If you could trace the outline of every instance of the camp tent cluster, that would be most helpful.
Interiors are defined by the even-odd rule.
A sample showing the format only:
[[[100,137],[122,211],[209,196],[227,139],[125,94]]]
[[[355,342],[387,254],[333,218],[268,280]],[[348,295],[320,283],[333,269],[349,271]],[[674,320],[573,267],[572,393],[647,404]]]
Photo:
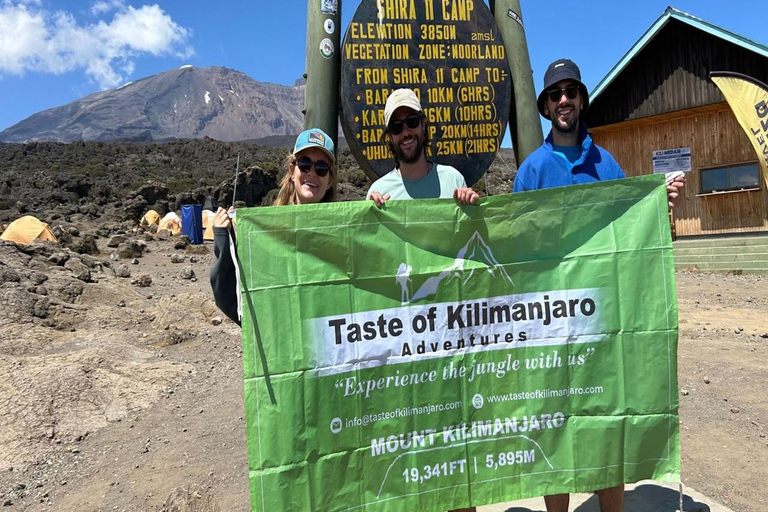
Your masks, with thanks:
[[[177,213],[173,212],[169,212],[165,216],[161,216],[157,211],[150,209],[142,216],[139,225],[145,229],[152,225],[157,225],[159,230],[164,229],[170,232],[171,234],[176,235],[182,232],[183,222]],[[211,200],[207,200],[202,210],[202,217],[203,239],[212,241],[214,237],[213,232],[213,219],[215,215],[213,208],[215,208],[215,201]]]
[[[43,222],[31,215],[26,215],[10,223],[0,236],[0,239],[14,242],[26,245],[38,240],[48,241],[58,243],[58,241],[48,224]]]
[[[49,241],[56,243],[59,242],[48,224],[31,215],[26,215],[12,222],[5,227],[0,222],[0,239],[27,245],[37,240]],[[141,217],[140,226],[146,228],[154,224],[160,229],[165,229],[175,235],[182,231],[182,219],[174,212],[170,212],[162,217],[154,210],[149,210]],[[209,209],[202,209],[203,240],[213,240],[213,224],[214,212]]]
[[[146,228],[152,225],[157,225],[159,230],[166,230],[175,235],[181,232],[182,225],[180,217],[174,212],[168,212],[165,216],[161,217],[155,210],[151,209],[146,212],[142,217],[140,221],[140,226]]]

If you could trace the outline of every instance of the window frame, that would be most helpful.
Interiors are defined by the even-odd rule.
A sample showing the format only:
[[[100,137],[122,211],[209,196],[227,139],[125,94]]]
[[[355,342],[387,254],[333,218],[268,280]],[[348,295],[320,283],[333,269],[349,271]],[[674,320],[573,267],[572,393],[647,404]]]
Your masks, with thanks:
[[[698,196],[705,196],[761,190],[761,170],[758,160],[751,161],[723,164],[699,169],[699,191]],[[718,189],[704,190],[704,172],[711,171],[726,169],[726,181],[731,182],[731,169],[737,167],[746,166],[753,165],[756,172],[756,182],[754,185],[729,187],[722,189]]]

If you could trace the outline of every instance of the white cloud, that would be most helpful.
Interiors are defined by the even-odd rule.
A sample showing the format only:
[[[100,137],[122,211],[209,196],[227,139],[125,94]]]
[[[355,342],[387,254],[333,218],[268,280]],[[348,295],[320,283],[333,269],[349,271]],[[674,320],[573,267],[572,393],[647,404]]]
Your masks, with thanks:
[[[90,10],[91,14],[95,15],[99,15],[104,14],[111,11],[120,9],[124,7],[124,2],[121,0],[99,0],[92,5]]]
[[[91,24],[79,24],[72,14],[64,11],[51,12],[40,8],[35,0],[27,2],[0,0],[0,77],[4,74],[23,75],[29,71],[58,74],[81,69],[102,88],[114,87],[124,82],[135,68],[135,61],[139,56],[147,54],[155,56],[170,55],[187,60],[195,51],[187,44],[192,34],[191,30],[180,26],[156,4],[137,7],[125,6],[119,1],[99,1],[90,12],[97,15],[116,10],[111,20],[102,19]]]

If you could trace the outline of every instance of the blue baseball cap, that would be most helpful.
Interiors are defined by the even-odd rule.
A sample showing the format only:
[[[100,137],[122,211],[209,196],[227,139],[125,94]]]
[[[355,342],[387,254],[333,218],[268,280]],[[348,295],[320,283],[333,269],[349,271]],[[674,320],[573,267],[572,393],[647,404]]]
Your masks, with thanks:
[[[334,150],[335,151],[333,140],[322,130],[318,128],[311,128],[300,133],[297,139],[294,147],[293,154],[295,156],[300,152],[308,148],[315,147],[323,151],[330,159],[332,163],[335,162]]]

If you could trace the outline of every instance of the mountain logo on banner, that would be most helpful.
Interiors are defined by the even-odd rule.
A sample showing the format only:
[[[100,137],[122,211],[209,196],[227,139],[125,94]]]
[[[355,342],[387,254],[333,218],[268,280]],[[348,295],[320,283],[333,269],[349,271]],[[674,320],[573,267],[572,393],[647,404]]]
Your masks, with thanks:
[[[475,231],[468,241],[458,252],[454,263],[436,276],[428,278],[424,282],[412,296],[410,275],[413,270],[411,266],[404,262],[399,265],[395,278],[401,289],[401,304],[406,305],[412,302],[434,296],[441,284],[449,284],[457,280],[465,285],[477,269],[483,269],[495,278],[501,278],[514,285],[512,280],[504,268],[495,258],[490,247],[481,236],[479,232]],[[473,262],[482,264],[480,266],[473,264]]]

